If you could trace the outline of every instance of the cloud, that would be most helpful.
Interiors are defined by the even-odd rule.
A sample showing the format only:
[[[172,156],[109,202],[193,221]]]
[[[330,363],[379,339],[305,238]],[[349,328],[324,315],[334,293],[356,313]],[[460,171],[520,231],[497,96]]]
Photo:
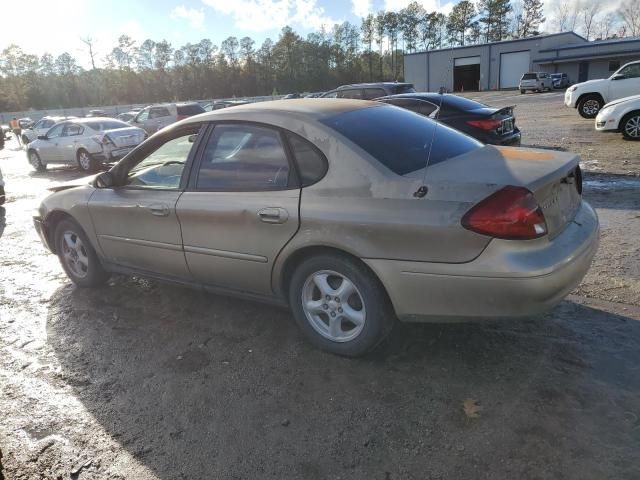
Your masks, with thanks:
[[[287,25],[300,27],[315,30],[325,26],[329,27],[336,23],[342,22],[326,15],[323,7],[317,6],[317,0],[203,0],[203,3],[209,6],[219,13],[232,17],[236,28],[246,30],[259,32],[279,29]]]
[[[452,1],[438,0],[417,0],[425,9],[428,13],[434,11],[446,14],[449,14],[457,1],[453,0]],[[413,0],[385,0],[384,5],[384,9],[388,11],[398,11],[408,6]]]
[[[182,5],[179,5],[173,9],[170,15],[171,19],[184,19],[188,20],[192,28],[198,30],[202,30],[204,22],[205,15],[203,9],[188,8]]]
[[[360,17],[365,17],[371,12],[372,8],[372,0],[352,0],[352,12],[355,16]]]

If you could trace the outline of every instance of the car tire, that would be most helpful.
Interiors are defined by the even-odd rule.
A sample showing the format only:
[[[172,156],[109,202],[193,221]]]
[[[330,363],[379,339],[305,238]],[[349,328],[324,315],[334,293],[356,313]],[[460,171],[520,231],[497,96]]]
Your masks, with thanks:
[[[67,275],[74,284],[82,288],[96,287],[104,284],[111,275],[104,270],[95,251],[82,228],[74,221],[70,219],[64,219],[57,224],[54,235],[55,247],[61,264]]]
[[[578,103],[578,112],[583,118],[592,119],[596,117],[603,105],[602,100],[598,96],[594,95],[588,95],[583,97],[582,97]]]
[[[640,111],[629,112],[621,121],[620,124],[620,129],[623,135],[627,139],[636,141],[640,140]]]
[[[77,160],[78,166],[82,171],[90,173],[97,170],[97,163],[95,159],[84,149],[80,149],[77,153]]]
[[[524,90],[520,90],[520,94],[524,94],[527,92]]]
[[[41,159],[39,155],[35,150],[32,150],[28,152],[28,160],[31,166],[38,172],[42,172],[46,170],[46,165],[42,163]]]
[[[5,191],[3,186],[0,186],[0,205],[4,205],[6,198],[6,196]]]
[[[317,347],[334,354],[349,357],[358,357],[371,351],[385,339],[395,324],[396,317],[385,290],[376,276],[360,261],[344,255],[323,254],[310,258],[299,265],[294,272],[289,283],[289,303],[297,324],[310,342]]]
[[[22,141],[23,146],[25,146],[25,147],[30,143],[29,139],[26,135],[22,135],[21,139]]]

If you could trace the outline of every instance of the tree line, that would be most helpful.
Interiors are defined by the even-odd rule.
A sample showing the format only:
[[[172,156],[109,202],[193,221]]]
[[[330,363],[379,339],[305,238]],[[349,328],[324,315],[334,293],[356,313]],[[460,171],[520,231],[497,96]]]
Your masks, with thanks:
[[[48,53],[40,56],[25,52],[17,45],[11,45],[0,52],[0,111],[10,111],[135,103],[151,103],[175,100],[238,97],[309,91],[324,91],[346,83],[403,79],[403,53],[527,37],[539,34],[545,19],[542,0],[462,0],[454,6],[449,15],[427,11],[416,1],[399,11],[381,11],[363,18],[360,26],[346,22],[302,37],[290,27],[283,28],[275,42],[267,38],[259,47],[251,37],[228,37],[218,46],[207,39],[177,47],[164,40],[156,41],[148,39],[139,44],[127,35],[120,36],[117,44],[103,60],[96,57],[96,46],[91,38],[81,39],[86,48],[88,69],[81,68],[77,59],[66,52],[55,57]],[[562,0],[554,4],[553,19],[547,31],[578,31],[590,39],[640,35],[640,0],[624,0],[620,11],[603,15],[601,0]]]

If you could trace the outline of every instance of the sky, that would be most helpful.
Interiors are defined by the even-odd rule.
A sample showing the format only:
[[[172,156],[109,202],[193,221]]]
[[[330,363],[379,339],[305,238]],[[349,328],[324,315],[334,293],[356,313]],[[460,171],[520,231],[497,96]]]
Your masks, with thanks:
[[[409,4],[411,0],[112,0],[28,0],[28,15],[24,9],[3,5],[0,26],[0,50],[12,43],[18,44],[25,52],[40,55],[47,52],[57,55],[65,51],[71,53],[84,68],[90,65],[87,49],[80,39],[92,37],[99,62],[116,46],[118,35],[127,34],[140,44],[147,38],[157,41],[166,39],[175,47],[207,38],[217,45],[230,36],[242,37],[249,36],[255,40],[257,48],[266,37],[276,40],[282,27],[289,25],[302,35],[319,30],[324,24],[329,29],[336,23],[347,21],[359,25],[362,17],[381,9],[397,11]],[[448,14],[458,0],[418,0],[430,12],[436,10]],[[550,13],[552,4],[561,0],[546,0],[546,6]],[[602,0],[610,7],[621,0]]]

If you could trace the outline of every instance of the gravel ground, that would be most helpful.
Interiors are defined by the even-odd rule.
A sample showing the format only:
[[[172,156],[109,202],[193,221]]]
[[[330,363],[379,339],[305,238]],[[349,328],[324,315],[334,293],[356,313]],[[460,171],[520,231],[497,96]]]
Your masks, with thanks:
[[[567,300],[545,316],[522,321],[447,325],[400,325],[380,351],[364,359],[347,360],[316,351],[305,343],[286,311],[263,305],[215,296],[135,278],[116,277],[102,290],[78,290],[69,283],[55,257],[44,251],[31,224],[30,213],[49,184],[81,176],[66,167],[35,175],[13,141],[0,154],[0,166],[7,182],[8,202],[0,213],[0,412],[0,479],[245,479],[249,478],[306,479],[640,479],[640,182],[639,143],[626,142],[618,135],[599,135],[576,112],[562,106],[558,93],[539,95],[488,92],[474,95],[494,105],[516,104],[525,144],[577,151],[586,161],[585,198],[596,207],[602,223],[601,249],[586,280]]]

